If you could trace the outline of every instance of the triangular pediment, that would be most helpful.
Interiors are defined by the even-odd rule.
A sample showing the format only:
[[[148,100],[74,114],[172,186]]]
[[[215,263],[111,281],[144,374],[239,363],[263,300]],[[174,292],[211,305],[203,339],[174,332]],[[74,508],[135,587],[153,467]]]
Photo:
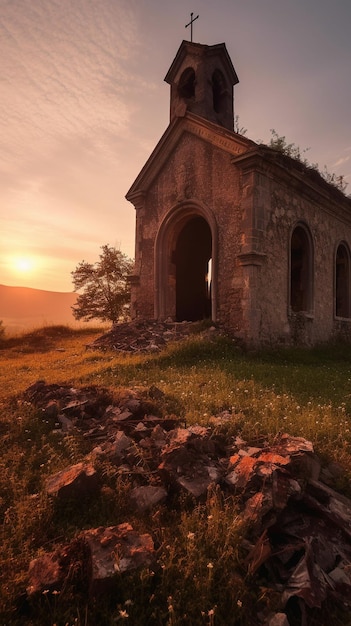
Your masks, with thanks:
[[[157,176],[167,161],[179,142],[184,133],[188,133],[236,157],[243,154],[257,145],[254,142],[241,135],[223,128],[203,118],[188,112],[182,117],[177,118],[170,124],[132,185],[126,195],[126,199],[132,202],[135,194],[146,193],[152,182]]]

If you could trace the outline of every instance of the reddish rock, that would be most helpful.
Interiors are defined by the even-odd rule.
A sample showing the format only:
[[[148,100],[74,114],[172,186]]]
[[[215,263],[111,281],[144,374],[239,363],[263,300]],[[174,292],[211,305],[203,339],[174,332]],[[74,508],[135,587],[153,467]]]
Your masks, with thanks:
[[[28,574],[29,583],[27,589],[28,596],[38,593],[59,591],[69,585],[87,593],[105,592],[109,590],[114,576],[141,567],[150,567],[154,561],[154,546],[152,538],[149,534],[138,534],[128,522],[114,527],[91,529],[83,532],[68,545],[59,547],[50,554],[45,554],[30,563]]]
[[[97,474],[91,463],[81,462],[63,470],[49,477],[46,482],[46,490],[49,495],[54,495],[60,498],[64,499],[79,498],[83,496],[90,495],[97,491],[99,484]]]
[[[102,527],[85,531],[80,535],[87,541],[90,548],[92,557],[92,587],[100,586],[100,583],[109,579],[117,573],[123,573],[141,567],[149,567],[153,564],[155,556],[154,549],[154,544],[151,535],[137,533],[129,523],[123,523],[116,526],[105,528]]]
[[[35,559],[30,562],[28,574],[29,582],[27,589],[28,595],[39,593],[46,589],[50,591],[60,589],[62,582],[62,573],[59,561],[59,553],[53,553],[52,555],[46,554],[39,558]]]

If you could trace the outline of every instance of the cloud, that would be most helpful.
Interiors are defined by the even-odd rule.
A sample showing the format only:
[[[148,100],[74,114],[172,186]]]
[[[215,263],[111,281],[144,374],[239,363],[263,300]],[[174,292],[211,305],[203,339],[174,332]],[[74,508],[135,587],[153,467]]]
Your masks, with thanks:
[[[350,160],[350,155],[344,157],[340,157],[333,165],[335,167],[340,167],[338,166],[342,165]]]
[[[34,158],[45,160],[45,154],[51,153],[64,137],[75,136],[78,140],[94,133],[124,133],[128,128],[130,113],[125,98],[130,76],[123,63],[126,58],[137,53],[137,33],[133,14],[126,1],[114,1],[56,0],[13,0],[4,7],[0,28],[2,51],[0,62],[1,87],[0,108],[1,149],[3,166],[16,162],[21,166]]]

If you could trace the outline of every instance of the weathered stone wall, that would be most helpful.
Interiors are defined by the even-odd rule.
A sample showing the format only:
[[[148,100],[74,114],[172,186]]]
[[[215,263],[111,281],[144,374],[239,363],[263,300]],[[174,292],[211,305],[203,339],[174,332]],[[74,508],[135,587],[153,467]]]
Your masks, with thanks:
[[[328,197],[290,178],[289,185],[287,180],[279,180],[273,167],[261,180],[260,190],[265,199],[264,223],[266,236],[261,239],[261,250],[266,256],[260,269],[259,294],[261,323],[258,338],[259,342],[280,342],[285,343],[294,341],[313,344],[330,339],[338,330],[347,334],[350,322],[335,320],[334,307],[335,256],[337,247],[342,240],[351,246],[351,222],[343,217],[332,192]],[[313,304],[311,315],[293,314],[289,310],[289,262],[291,233],[297,222],[302,222],[310,229],[313,245]]]

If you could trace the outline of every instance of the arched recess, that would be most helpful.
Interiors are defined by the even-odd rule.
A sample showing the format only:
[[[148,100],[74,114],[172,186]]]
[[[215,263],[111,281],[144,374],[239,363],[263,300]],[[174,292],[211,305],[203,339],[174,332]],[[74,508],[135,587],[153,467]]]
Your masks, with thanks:
[[[213,107],[216,113],[221,113],[225,110],[226,90],[226,85],[224,76],[220,70],[216,69],[212,76],[212,81],[213,103]]]
[[[155,242],[155,314],[157,319],[165,319],[169,317],[177,321],[201,319],[208,317],[216,321],[217,284],[217,244],[218,238],[216,221],[211,211],[206,207],[196,202],[184,201],[169,211],[161,223]]]
[[[179,96],[185,99],[195,98],[195,70],[191,67],[187,67],[183,72],[180,78],[178,86],[178,92]]]
[[[290,297],[289,301],[292,312],[303,312],[312,313],[313,307],[313,247],[311,234],[307,225],[299,221],[295,226],[292,232],[290,242]]]
[[[335,286],[334,290],[335,312],[335,317],[350,318],[350,251],[348,246],[345,242],[341,242],[337,248],[335,258]]]

